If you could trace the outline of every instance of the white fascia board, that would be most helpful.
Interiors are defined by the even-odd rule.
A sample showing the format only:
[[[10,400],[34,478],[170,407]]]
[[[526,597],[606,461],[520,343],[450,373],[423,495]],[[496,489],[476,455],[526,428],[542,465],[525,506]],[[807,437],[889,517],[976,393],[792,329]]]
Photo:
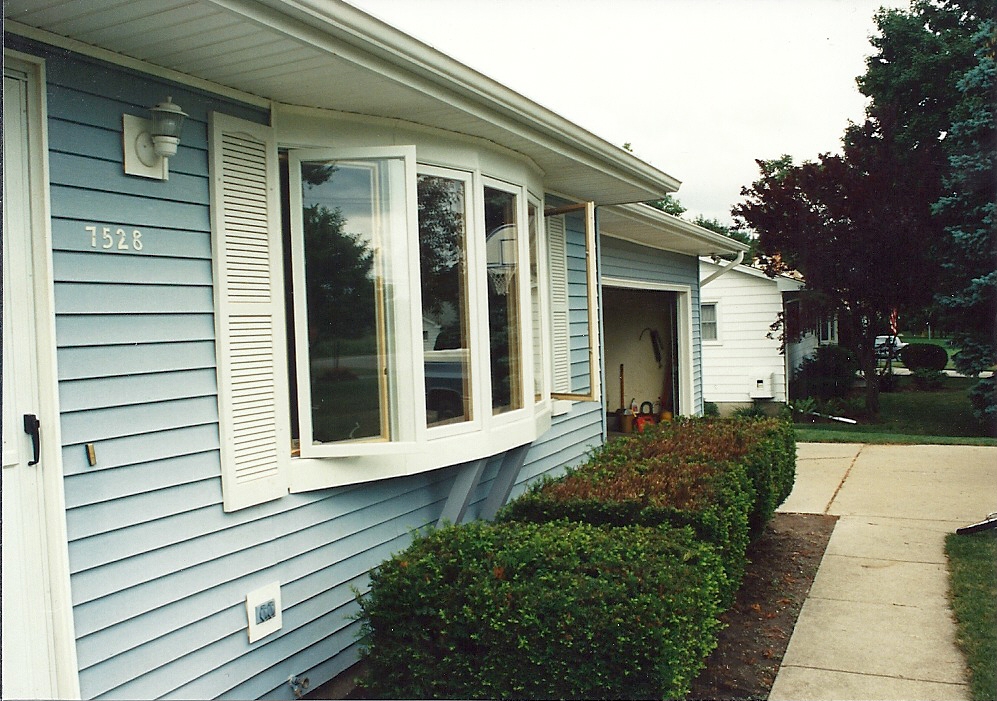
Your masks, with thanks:
[[[718,254],[733,254],[748,250],[748,246],[733,239],[644,204],[623,204],[599,208],[600,234],[614,238],[631,241],[637,244],[680,253],[700,256]]]
[[[794,278],[784,274],[780,274],[773,278],[769,276],[762,270],[749,265],[739,264],[732,269],[731,273],[740,273],[748,275],[773,282],[777,285],[777,289],[781,292],[792,291],[796,291],[805,287],[805,282],[801,279]],[[715,268],[722,267],[722,263],[717,262],[708,257],[700,257],[701,265],[706,265]]]
[[[544,136],[550,141],[545,146],[597,167],[610,168],[615,176],[663,195],[677,190],[682,182],[622,149],[407,34],[340,0],[209,0],[210,2],[320,48],[331,37],[338,43],[326,49],[345,58],[342,43],[357,49],[357,53],[346,58],[407,83],[413,74],[425,79],[426,83],[418,86],[420,90],[442,92],[439,96],[453,102],[456,94],[470,101],[472,107],[486,111],[492,120],[499,114],[525,135]],[[385,62],[377,66],[370,65],[371,55]],[[288,18],[298,27],[287,26]],[[305,25],[313,31],[302,31]]]

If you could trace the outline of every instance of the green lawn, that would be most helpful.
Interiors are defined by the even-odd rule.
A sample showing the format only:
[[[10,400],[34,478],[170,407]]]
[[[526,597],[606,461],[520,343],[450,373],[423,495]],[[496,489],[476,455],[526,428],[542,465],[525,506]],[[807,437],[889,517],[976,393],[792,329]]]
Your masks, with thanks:
[[[990,701],[997,698],[997,530],[969,535],[950,534],[946,540],[946,550],[949,560],[951,601],[958,627],[958,644],[965,654],[970,673],[971,698],[975,701]]]
[[[900,391],[880,394],[881,411],[878,422],[864,422],[854,425],[835,422],[829,423],[797,424],[798,441],[818,442],[915,443],[997,445],[997,437],[988,434],[985,426],[974,417],[967,393],[977,380],[970,378],[945,378],[943,388],[936,391],[912,391],[909,378],[903,377],[900,381]]]

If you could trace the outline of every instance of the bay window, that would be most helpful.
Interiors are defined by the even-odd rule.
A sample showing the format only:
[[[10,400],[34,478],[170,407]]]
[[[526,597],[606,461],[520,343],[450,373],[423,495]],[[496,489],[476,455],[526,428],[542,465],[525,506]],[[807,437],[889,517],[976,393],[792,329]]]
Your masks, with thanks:
[[[287,490],[311,489],[409,474],[492,456],[533,441],[549,428],[552,408],[552,353],[570,339],[553,339],[551,278],[543,199],[527,193],[543,191],[538,172],[515,157],[486,150],[454,150],[446,140],[419,145],[376,145],[379,137],[353,135],[336,148],[277,147],[274,128],[214,114],[211,129],[214,229],[218,234],[216,258],[220,422],[227,510],[277,497]],[[564,295],[558,312],[567,320],[569,302],[579,310],[592,290],[592,208],[581,204],[567,209],[584,224],[561,244],[561,278],[564,289],[578,259],[582,273],[573,295]],[[291,144],[332,143],[337,130],[324,131],[314,122],[286,120],[282,139]],[[575,339],[594,331],[588,312],[570,327]],[[574,361],[588,373],[595,365],[587,354]]]

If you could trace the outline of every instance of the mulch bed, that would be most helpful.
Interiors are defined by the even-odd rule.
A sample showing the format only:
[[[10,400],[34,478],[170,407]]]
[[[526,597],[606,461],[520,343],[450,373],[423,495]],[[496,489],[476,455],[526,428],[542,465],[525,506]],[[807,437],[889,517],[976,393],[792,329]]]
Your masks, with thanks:
[[[734,607],[720,618],[728,625],[719,635],[718,646],[707,660],[705,668],[693,685],[689,699],[767,699],[804,601],[809,592],[836,521],[837,516],[777,513],[765,532],[748,550],[750,561]]]

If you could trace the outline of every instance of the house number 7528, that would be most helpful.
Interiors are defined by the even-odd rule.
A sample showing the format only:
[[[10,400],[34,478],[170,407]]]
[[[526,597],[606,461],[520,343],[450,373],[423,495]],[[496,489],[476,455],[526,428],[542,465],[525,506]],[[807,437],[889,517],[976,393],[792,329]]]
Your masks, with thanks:
[[[143,250],[142,233],[139,229],[127,230],[123,228],[115,228],[107,226],[100,227],[93,225],[84,227],[90,235],[91,247],[107,250],[117,250],[121,251],[132,250],[139,251]]]

